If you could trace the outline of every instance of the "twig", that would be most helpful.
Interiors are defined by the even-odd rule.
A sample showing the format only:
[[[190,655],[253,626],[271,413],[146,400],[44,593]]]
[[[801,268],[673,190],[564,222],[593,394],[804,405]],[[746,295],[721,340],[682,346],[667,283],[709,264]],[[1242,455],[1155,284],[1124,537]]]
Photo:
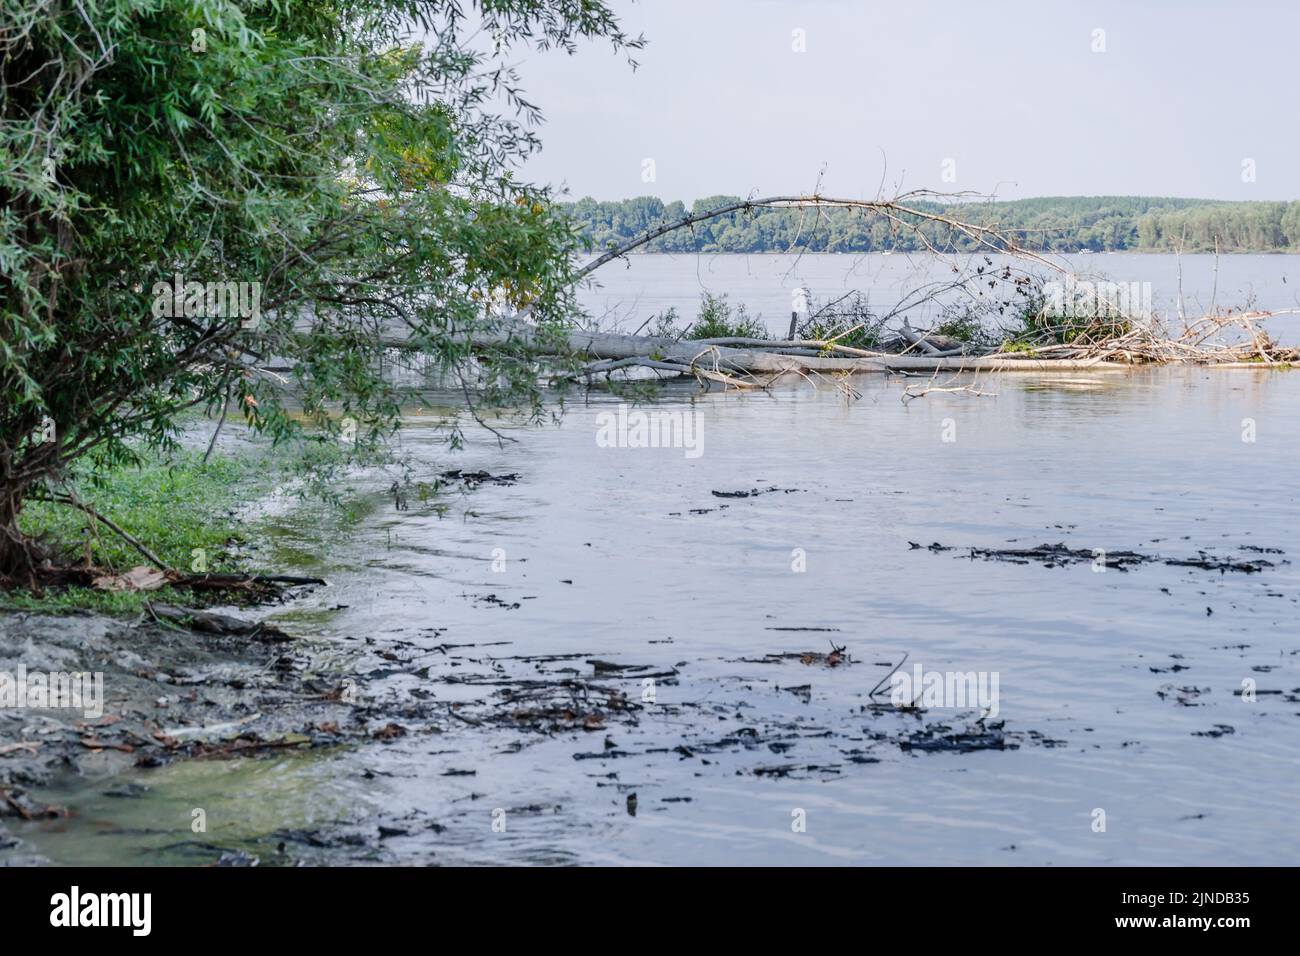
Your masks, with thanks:
[[[173,570],[137,539],[110,519],[98,513],[93,506],[82,503],[70,494],[50,492],[46,497],[34,496],[34,500],[42,500],[67,505],[78,509],[91,516],[94,521],[102,523],[128,543],[159,569],[167,573]]]
[[[206,465],[213,451],[226,419],[230,403],[232,388],[227,380],[225,391],[225,396],[223,406],[219,420],[210,440],[209,444],[202,459],[202,464]]]
[[[869,694],[869,698],[873,698],[878,692],[881,686],[891,679],[894,674],[901,668],[908,658],[910,652],[905,652],[902,658],[889,674],[884,677],[872,690]]]

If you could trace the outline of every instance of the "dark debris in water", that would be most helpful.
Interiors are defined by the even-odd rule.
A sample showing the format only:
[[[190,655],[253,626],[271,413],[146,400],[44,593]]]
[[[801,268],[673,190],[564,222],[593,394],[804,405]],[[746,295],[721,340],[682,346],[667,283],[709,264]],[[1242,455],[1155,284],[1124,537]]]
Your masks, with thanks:
[[[858,675],[846,644],[775,652],[734,660],[678,662],[585,652],[496,656],[491,644],[441,643],[442,630],[435,630],[424,645],[383,639],[358,641],[361,656],[348,667],[355,685],[346,689],[312,662],[309,643],[240,641],[241,667],[229,666],[230,636],[164,631],[179,659],[157,657],[157,625],[131,637],[160,664],[136,694],[147,721],[106,715],[104,720],[68,726],[63,748],[151,768],[178,760],[258,757],[351,744],[374,757],[364,779],[383,775],[381,748],[431,764],[440,789],[480,814],[484,795],[473,790],[481,765],[472,757],[475,740],[486,745],[490,760],[509,760],[534,748],[554,748],[597,787],[639,788],[642,810],[667,810],[692,798],[681,795],[680,778],[739,775],[768,781],[821,780],[871,773],[874,765],[908,759],[1066,746],[1066,741],[959,710],[888,704],[871,698],[874,669],[847,715],[831,704]],[[296,858],[383,860],[420,835],[456,838],[464,830],[454,812],[434,819],[412,817],[384,810],[359,830],[339,824],[308,831],[282,831],[255,847],[264,860],[286,862]],[[34,802],[0,776],[0,810],[35,818],[59,811]],[[1210,689],[1172,683],[1161,688],[1160,695],[1192,707]],[[221,651],[215,661],[192,656],[206,641]],[[1235,732],[1221,723],[1197,736],[1220,737]],[[56,735],[49,735],[40,747],[55,751]],[[168,707],[153,706],[163,692],[171,700]],[[215,712],[205,705],[204,697],[221,702]],[[213,863],[212,850],[203,849],[202,862]],[[658,774],[672,769],[676,776],[664,782]],[[217,852],[243,853],[237,846]]]
[[[1193,736],[1213,738],[1218,738],[1235,734],[1235,727],[1225,724],[1214,724],[1211,730],[1193,732]]]
[[[712,490],[711,495],[720,498],[749,498],[765,494],[778,493],[790,494],[802,491],[802,489],[790,488],[780,488],[775,486],[762,489],[755,488],[748,490],[726,491]]]
[[[1164,684],[1156,692],[1157,696],[1162,700],[1172,699],[1181,706],[1189,707],[1204,706],[1197,700],[1201,696],[1210,692],[1211,688],[1207,687],[1203,688],[1189,685],[1180,687],[1170,684]]]
[[[920,730],[895,738],[900,750],[906,752],[947,753],[968,753],[976,751],[1018,749],[1020,745],[1016,736],[1007,734],[1004,730],[1004,722],[986,724],[981,720],[962,730],[956,730],[945,724],[939,723],[929,725]]]
[[[460,483],[468,490],[473,490],[485,484],[500,485],[512,485],[519,481],[521,476],[517,473],[495,475],[483,470],[471,472],[456,469],[442,472],[437,476],[440,483]]]
[[[1046,567],[1062,567],[1085,563],[1122,571],[1145,564],[1159,564],[1213,571],[1253,574],[1275,566],[1274,562],[1261,558],[1238,560],[1220,557],[1201,551],[1194,557],[1170,557],[1127,550],[1072,548],[1062,543],[1040,545],[1030,548],[991,548],[971,547],[964,549],[969,558],[1020,564],[1040,564]],[[927,550],[935,554],[959,549],[935,543],[925,547],[915,542],[908,542],[911,550]],[[1255,548],[1251,551],[1278,554],[1283,553],[1278,549]]]
[[[819,666],[832,668],[853,663],[851,655],[847,653],[845,646],[838,646],[830,642],[831,651],[825,652],[810,650],[805,651],[769,653],[760,658],[740,658],[737,662],[764,664],[778,664],[796,660],[806,666]],[[819,628],[812,628],[808,630],[828,630]]]
[[[484,595],[480,595],[470,596],[472,601],[477,605],[486,605],[508,610],[519,610],[523,605],[518,601],[511,601],[500,597],[494,593]]]

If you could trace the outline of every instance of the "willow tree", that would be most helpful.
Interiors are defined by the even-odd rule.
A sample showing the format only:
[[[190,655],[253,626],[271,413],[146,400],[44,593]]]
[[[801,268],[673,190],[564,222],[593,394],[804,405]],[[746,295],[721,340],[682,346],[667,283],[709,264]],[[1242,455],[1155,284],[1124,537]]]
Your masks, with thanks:
[[[467,333],[493,324],[491,303],[528,310],[540,333],[561,328],[572,313],[574,231],[553,208],[547,190],[520,181],[518,163],[537,148],[536,113],[500,54],[513,45],[572,52],[582,40],[608,41],[626,56],[640,47],[600,0],[476,0],[359,0],[0,0],[0,577],[30,577],[41,555],[17,522],[25,499],[47,492],[79,458],[120,464],[144,443],[169,443],[184,410],[235,403],[253,427],[283,439],[299,427],[281,403],[290,390],[307,424],[328,433],[347,417],[381,431],[395,420],[402,396],[381,370],[379,329],[401,327],[408,345],[500,401],[541,414],[534,368],[507,340],[468,359]],[[292,368],[277,378],[261,368],[271,356]]]

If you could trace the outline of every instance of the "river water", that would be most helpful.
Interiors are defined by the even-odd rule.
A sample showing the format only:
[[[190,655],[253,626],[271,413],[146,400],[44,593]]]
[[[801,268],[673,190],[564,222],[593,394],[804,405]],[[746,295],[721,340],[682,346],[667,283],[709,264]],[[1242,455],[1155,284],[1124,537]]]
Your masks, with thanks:
[[[366,517],[345,531],[322,534],[321,511],[303,505],[260,519],[276,546],[268,565],[316,570],[332,583],[272,615],[367,679],[366,696],[399,714],[413,701],[450,707],[398,739],[325,754],[193,764],[131,774],[150,788],[147,800],[109,800],[97,780],[53,796],[79,805],[79,823],[22,834],[55,861],[174,862],[190,859],[149,821],[206,800],[212,845],[246,848],[265,859],[286,830],[323,835],[293,848],[294,858],[325,862],[771,864],[1300,864],[1300,627],[1300,526],[1295,479],[1300,470],[1300,379],[1290,372],[1163,369],[1113,373],[986,376],[978,384],[988,394],[936,393],[904,404],[899,379],[860,375],[853,399],[826,383],[801,382],[758,395],[670,389],[652,411],[695,416],[694,448],[601,447],[601,427],[619,403],[607,394],[572,399],[559,427],[509,428],[505,446],[480,430],[455,457],[440,440],[436,416],[409,416],[402,445],[429,473],[452,466],[520,477],[398,511],[378,475],[360,483]],[[1007,749],[932,753],[898,746],[925,726],[975,727],[977,707],[937,705],[920,715],[870,708],[872,690],[906,654],[906,670],[995,674]],[[620,688],[641,705],[636,721],[543,733],[484,723],[490,679],[576,679]],[[1077,549],[1271,562],[1256,574],[1153,563],[1127,569],[972,560],[969,547],[1024,548],[1060,542]],[[653,273],[658,301],[693,299],[695,276],[679,271],[674,286],[647,260],[621,277]],[[1289,257],[1224,258],[1245,270],[1252,258],[1280,302]],[[727,283],[734,299],[781,299],[771,275],[751,289]],[[834,647],[851,657],[838,667],[798,655]],[[371,834],[384,826],[385,840],[339,841],[337,833]],[[593,659],[645,669],[603,673]]]

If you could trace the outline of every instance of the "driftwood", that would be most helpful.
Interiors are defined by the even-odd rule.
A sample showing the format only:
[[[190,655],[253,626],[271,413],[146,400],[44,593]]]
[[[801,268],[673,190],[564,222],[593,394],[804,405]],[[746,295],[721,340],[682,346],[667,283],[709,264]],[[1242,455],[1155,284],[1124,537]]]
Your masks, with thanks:
[[[1255,324],[1284,312],[1217,312],[1185,323],[1181,333],[1168,333],[1157,322],[1125,317],[1099,292],[1095,300],[1102,317],[1079,326],[1077,317],[1052,323],[1042,314],[1014,339],[1014,347],[960,342],[929,330],[913,329],[903,313],[938,296],[933,288],[914,289],[872,329],[877,351],[838,342],[861,325],[824,340],[801,335],[797,313],[784,340],[741,337],[683,339],[537,325],[532,321],[533,305],[526,305],[509,317],[487,318],[466,328],[445,330],[463,354],[509,346],[544,366],[554,358],[553,377],[588,382],[637,370],[744,389],[762,388],[782,378],[834,375],[840,388],[853,392],[845,377],[861,373],[917,373],[1111,371],[1145,363],[1190,364],[1223,368],[1275,369],[1300,364],[1300,349],[1281,347]],[[939,227],[975,246],[959,255],[985,254],[985,263],[958,279],[930,284],[942,292],[960,289],[970,280],[1010,279],[1010,267],[993,268],[992,253],[1043,267],[1067,279],[1071,274],[1063,264],[1026,248],[996,227],[964,222],[934,210],[970,194],[943,194],[918,189],[890,199],[864,200],[828,198],[817,194],[742,200],[668,221],[598,256],[574,273],[575,281],[667,234],[721,216],[767,208],[806,209],[819,216],[827,209],[852,210],[882,218],[893,229],[909,229],[928,253],[952,260],[954,252],[937,248],[924,226]],[[385,347],[404,351],[413,341],[391,329],[378,340]],[[819,309],[810,320],[855,292],[849,292]],[[901,328],[884,328],[884,320],[901,320]]]
[[[686,374],[744,388],[764,385],[788,375],[884,373],[992,372],[1115,371],[1141,364],[1179,364],[1242,369],[1286,368],[1300,363],[1300,349],[1280,346],[1255,326],[1258,321],[1281,313],[1252,312],[1207,316],[1188,325],[1180,335],[1169,335],[1153,325],[1123,328],[1113,337],[1067,343],[1052,342],[1020,346],[1017,351],[938,349],[930,333],[918,332],[904,322],[900,332],[902,342],[927,354],[863,350],[827,341],[800,339],[770,340],[743,338],[685,340],[594,331],[572,331],[567,334],[568,355],[594,359],[577,373],[580,378],[637,366]],[[527,344],[532,334],[528,328],[516,328],[498,334],[517,344]],[[1208,337],[1226,333],[1236,340],[1208,342]]]
[[[146,609],[147,615],[155,621],[169,624],[200,632],[224,636],[235,636],[274,642],[286,642],[292,640],[290,636],[273,626],[262,622],[249,621],[208,611],[182,608],[159,604],[149,604]]]
[[[267,575],[215,574],[211,573],[197,574],[173,573],[169,577],[172,583],[189,588],[221,590],[248,585],[267,585],[300,586],[312,585],[323,586],[327,584],[324,579],[308,576],[272,574]]]
[[[915,332],[911,327],[909,321],[905,318],[902,323],[901,334],[909,343],[917,347],[923,352],[932,356],[937,356],[941,354],[941,350],[934,345],[927,341],[925,337]]]
[[[728,386],[749,388],[762,386],[786,376],[823,373],[956,372],[1010,371],[1027,372],[1078,369],[1102,370],[1126,368],[1127,363],[1095,357],[1077,359],[1036,357],[1030,354],[976,355],[910,355],[854,349],[816,341],[792,342],[753,340],[754,348],[716,344],[711,340],[687,340],[596,331],[575,330],[565,333],[566,357],[578,356],[592,361],[575,374],[580,378],[636,367],[694,376]],[[509,345],[551,354],[555,353],[555,332],[547,332],[543,338],[529,322],[511,322],[490,331],[475,331],[468,336],[473,347]],[[405,339],[386,339],[389,347],[404,348]]]

